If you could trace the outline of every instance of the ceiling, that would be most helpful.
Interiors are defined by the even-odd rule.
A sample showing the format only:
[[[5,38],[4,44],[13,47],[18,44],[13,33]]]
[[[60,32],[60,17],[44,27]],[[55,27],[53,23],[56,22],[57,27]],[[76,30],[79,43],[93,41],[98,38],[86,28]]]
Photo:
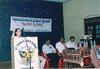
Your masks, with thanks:
[[[71,0],[44,0],[47,1],[51,1],[56,2],[60,2],[64,3],[69,1]]]

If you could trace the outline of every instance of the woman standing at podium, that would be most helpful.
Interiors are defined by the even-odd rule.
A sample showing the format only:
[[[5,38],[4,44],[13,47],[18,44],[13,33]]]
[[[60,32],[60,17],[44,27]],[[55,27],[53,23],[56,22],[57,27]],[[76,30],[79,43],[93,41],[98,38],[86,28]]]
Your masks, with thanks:
[[[18,38],[22,36],[23,30],[24,29],[16,28],[13,32],[11,38],[11,46],[15,45],[14,44],[13,40],[15,39],[13,38]],[[46,59],[41,56],[39,56],[39,59],[40,63],[39,61],[40,69],[43,69],[44,65],[45,65]],[[14,53],[13,51],[12,54]],[[13,69],[13,64],[12,67]],[[12,46],[12,48],[13,48],[13,47]],[[13,58],[12,59],[13,61]]]
[[[14,30],[13,31],[11,38],[11,47],[13,47],[14,43],[15,42],[13,42],[15,37],[17,37],[17,38],[21,36],[22,32],[23,31],[19,28],[17,28]]]
[[[14,49],[13,45],[14,47],[14,38],[17,38],[21,36],[22,32],[23,31],[19,28],[15,28],[17,29],[14,29],[11,37],[11,55],[15,54],[14,53],[13,49],[14,51]],[[12,68],[14,68],[14,57],[11,57],[12,62],[11,60],[12,64]]]

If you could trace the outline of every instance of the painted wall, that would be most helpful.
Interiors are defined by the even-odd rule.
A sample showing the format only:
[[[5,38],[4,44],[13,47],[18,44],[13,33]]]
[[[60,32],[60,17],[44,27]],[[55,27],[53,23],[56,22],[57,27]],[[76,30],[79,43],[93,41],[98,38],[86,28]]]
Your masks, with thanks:
[[[46,18],[50,19],[48,18],[52,19],[52,32],[40,32],[36,33],[36,32],[31,33],[33,32],[27,33],[29,32],[24,33],[24,36],[34,36],[32,37],[36,36],[38,37],[39,49],[40,52],[42,47],[42,46],[44,43],[46,39],[50,39],[53,45],[55,45],[55,44],[61,36],[64,36],[63,20],[63,7],[62,3],[52,2],[43,1],[37,0],[0,0],[0,61],[7,61],[11,59],[11,51],[10,40],[12,32],[10,30],[10,16],[28,17],[37,18]]]
[[[67,41],[69,39],[70,35],[74,35],[75,36],[77,41],[80,39],[80,35],[83,34],[84,34],[84,18],[89,17],[91,17],[100,16],[100,0],[71,0],[67,3],[64,3],[63,6],[63,10],[64,14],[63,12],[64,18],[64,33],[66,34],[64,34]]]

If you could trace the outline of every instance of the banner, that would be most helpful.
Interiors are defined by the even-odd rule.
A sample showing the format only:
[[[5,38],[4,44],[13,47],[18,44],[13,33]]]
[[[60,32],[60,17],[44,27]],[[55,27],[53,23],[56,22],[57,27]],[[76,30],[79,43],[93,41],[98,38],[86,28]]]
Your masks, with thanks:
[[[14,37],[14,41],[12,42],[14,42],[11,48],[12,52],[12,69],[38,69],[39,68],[39,64],[38,51],[38,46],[37,39],[38,41],[37,37]]]
[[[11,22],[10,29],[11,31],[17,28],[24,28],[24,31],[27,32],[52,32],[52,20],[51,19],[39,18],[35,18],[23,17],[19,17],[11,16]]]

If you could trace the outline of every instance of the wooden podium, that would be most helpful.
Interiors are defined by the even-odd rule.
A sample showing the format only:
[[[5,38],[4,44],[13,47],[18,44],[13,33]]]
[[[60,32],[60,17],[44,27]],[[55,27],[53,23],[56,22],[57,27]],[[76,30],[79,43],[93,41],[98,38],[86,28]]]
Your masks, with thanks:
[[[36,37],[14,37],[12,41],[11,50],[12,65],[12,69],[38,69],[39,67],[38,52],[38,38]]]

